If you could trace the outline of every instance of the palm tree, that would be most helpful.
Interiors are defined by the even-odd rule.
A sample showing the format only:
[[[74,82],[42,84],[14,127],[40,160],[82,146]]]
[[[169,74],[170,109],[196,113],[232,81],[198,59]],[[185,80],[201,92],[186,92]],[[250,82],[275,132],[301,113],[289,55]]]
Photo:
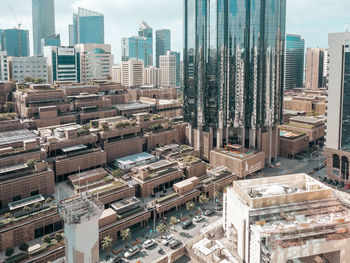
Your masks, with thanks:
[[[107,255],[108,256],[109,256],[110,250],[112,247],[113,238],[109,237],[111,236],[107,236],[103,238],[102,243],[102,249],[106,251]]]
[[[205,193],[204,193],[200,195],[199,198],[199,202],[202,206],[209,201],[209,200]]]
[[[174,229],[175,232],[176,223],[177,225],[178,221],[176,217],[174,216],[173,215],[170,219],[170,224],[173,225]]]
[[[189,200],[186,204],[186,208],[190,213],[194,210],[195,206],[194,202],[190,201]]]
[[[125,241],[126,243],[126,247],[128,242],[131,238],[131,232],[130,228],[128,228],[126,229],[121,230],[121,236],[124,242]]]
[[[166,227],[165,224],[162,223],[157,226],[157,230],[160,234],[162,239],[162,234],[166,231]]]

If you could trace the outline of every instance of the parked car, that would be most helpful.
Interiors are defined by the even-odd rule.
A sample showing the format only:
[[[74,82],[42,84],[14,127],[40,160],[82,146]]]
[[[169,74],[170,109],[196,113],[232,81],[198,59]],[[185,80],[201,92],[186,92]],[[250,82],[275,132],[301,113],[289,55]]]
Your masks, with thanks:
[[[327,177],[323,176],[319,176],[319,178],[322,182],[326,182],[327,181]]]
[[[301,160],[305,159],[305,156],[297,154],[295,157],[296,160]]]
[[[182,228],[185,229],[189,228],[192,224],[193,226],[193,222],[191,220],[187,220],[182,223]]]
[[[215,213],[215,210],[206,210],[204,214],[205,216],[209,216]]]
[[[181,243],[181,241],[179,240],[173,239],[175,240],[173,240],[169,243],[169,247],[173,249],[180,245]]]
[[[345,184],[344,182],[339,182],[338,187],[343,188],[344,188]]]
[[[350,188],[350,184],[346,184],[344,187],[345,190],[349,190]]]
[[[129,258],[139,253],[140,252],[140,248],[137,246],[135,246],[131,248],[126,252],[124,253],[124,257],[128,259]]]
[[[197,223],[198,222],[200,222],[204,220],[204,218],[200,215],[198,215],[194,217],[193,221]]]
[[[314,167],[313,170],[315,171],[319,171],[320,169],[320,167]]]
[[[334,180],[332,183],[333,186],[337,186],[339,183],[339,181],[338,180]]]
[[[143,244],[143,248],[147,249],[153,246],[154,244],[155,246],[155,241],[153,239],[150,239],[146,240]]]
[[[162,244],[167,246],[171,240],[172,240],[176,237],[175,236],[171,234],[171,235],[166,236],[162,241]]]
[[[161,247],[159,247],[157,251],[159,254],[163,254],[164,252],[163,248]]]
[[[222,206],[218,206],[214,208],[218,211],[220,211],[224,208]]]
[[[333,180],[331,179],[329,179],[325,182],[328,184],[332,184],[333,182]]]

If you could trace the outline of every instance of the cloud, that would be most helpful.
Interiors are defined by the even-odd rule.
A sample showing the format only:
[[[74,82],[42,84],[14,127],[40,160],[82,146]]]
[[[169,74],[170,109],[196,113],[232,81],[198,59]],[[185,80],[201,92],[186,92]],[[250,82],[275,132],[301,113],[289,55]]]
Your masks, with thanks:
[[[182,51],[183,39],[182,31],[183,11],[183,0],[55,0],[56,26],[56,33],[61,34],[62,44],[68,45],[68,25],[72,23],[73,12],[79,7],[87,8],[105,15],[105,42],[112,45],[112,51],[115,55],[116,63],[120,60],[121,47],[120,42],[121,38],[127,36],[136,35],[140,21],[145,20],[153,27],[154,31],[163,28],[168,28],[172,30],[172,50]],[[343,0],[287,0],[287,33],[301,34],[305,38],[307,46],[327,46],[328,32],[345,31],[346,25],[350,20],[347,7],[349,1]],[[13,9],[18,21],[22,21],[22,28],[32,30],[31,9],[31,0],[0,0],[0,28],[13,28],[17,23],[10,10],[9,5]],[[31,47],[32,45],[32,35],[31,37]]]

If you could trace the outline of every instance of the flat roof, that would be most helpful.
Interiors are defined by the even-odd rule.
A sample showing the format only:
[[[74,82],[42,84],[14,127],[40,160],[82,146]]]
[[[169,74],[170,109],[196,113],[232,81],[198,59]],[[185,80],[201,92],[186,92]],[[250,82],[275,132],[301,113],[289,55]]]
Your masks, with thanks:
[[[291,121],[302,122],[304,123],[315,124],[322,122],[323,121],[319,119],[314,117],[304,116],[298,116],[290,118]]]
[[[153,107],[156,104],[148,103],[136,102],[132,102],[128,104],[121,104],[115,105],[116,109],[121,110],[119,111],[124,111],[138,109]]]
[[[26,141],[32,139],[38,140],[39,138],[36,134],[31,131],[27,129],[19,129],[21,130],[17,130],[0,132],[0,145],[4,145],[9,144]]]
[[[78,145],[72,146],[70,147],[62,148],[62,150],[64,153],[68,153],[73,151],[82,150],[87,148],[87,146],[83,144]]]
[[[117,159],[116,158],[116,162],[120,163],[123,165],[129,165],[135,163],[144,161],[150,159],[155,158],[155,156],[150,154],[146,152],[142,152],[142,153],[132,155]]]
[[[28,167],[26,164],[18,164],[16,165],[9,166],[2,168],[0,168],[0,176],[4,174],[25,169]]]
[[[28,206],[34,204],[34,203],[44,201],[45,199],[41,194],[34,196],[23,199],[9,203],[8,206],[10,210],[10,211],[21,208],[25,206]]]
[[[156,170],[169,165],[177,163],[174,161],[164,160],[160,160],[160,161],[150,164],[148,164],[148,166],[150,169],[151,170]]]

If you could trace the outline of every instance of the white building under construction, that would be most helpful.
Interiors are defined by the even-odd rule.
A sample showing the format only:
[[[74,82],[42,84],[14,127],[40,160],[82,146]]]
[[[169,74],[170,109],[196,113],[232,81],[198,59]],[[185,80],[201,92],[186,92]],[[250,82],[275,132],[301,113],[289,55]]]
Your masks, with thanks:
[[[241,181],[235,181],[232,188],[228,188],[224,196],[223,225],[225,236],[230,242],[228,249],[238,255],[242,262],[253,263],[268,262],[272,263],[317,262],[345,263],[350,261],[350,210],[348,204],[341,200],[335,191],[309,176],[305,174],[290,175]]]

